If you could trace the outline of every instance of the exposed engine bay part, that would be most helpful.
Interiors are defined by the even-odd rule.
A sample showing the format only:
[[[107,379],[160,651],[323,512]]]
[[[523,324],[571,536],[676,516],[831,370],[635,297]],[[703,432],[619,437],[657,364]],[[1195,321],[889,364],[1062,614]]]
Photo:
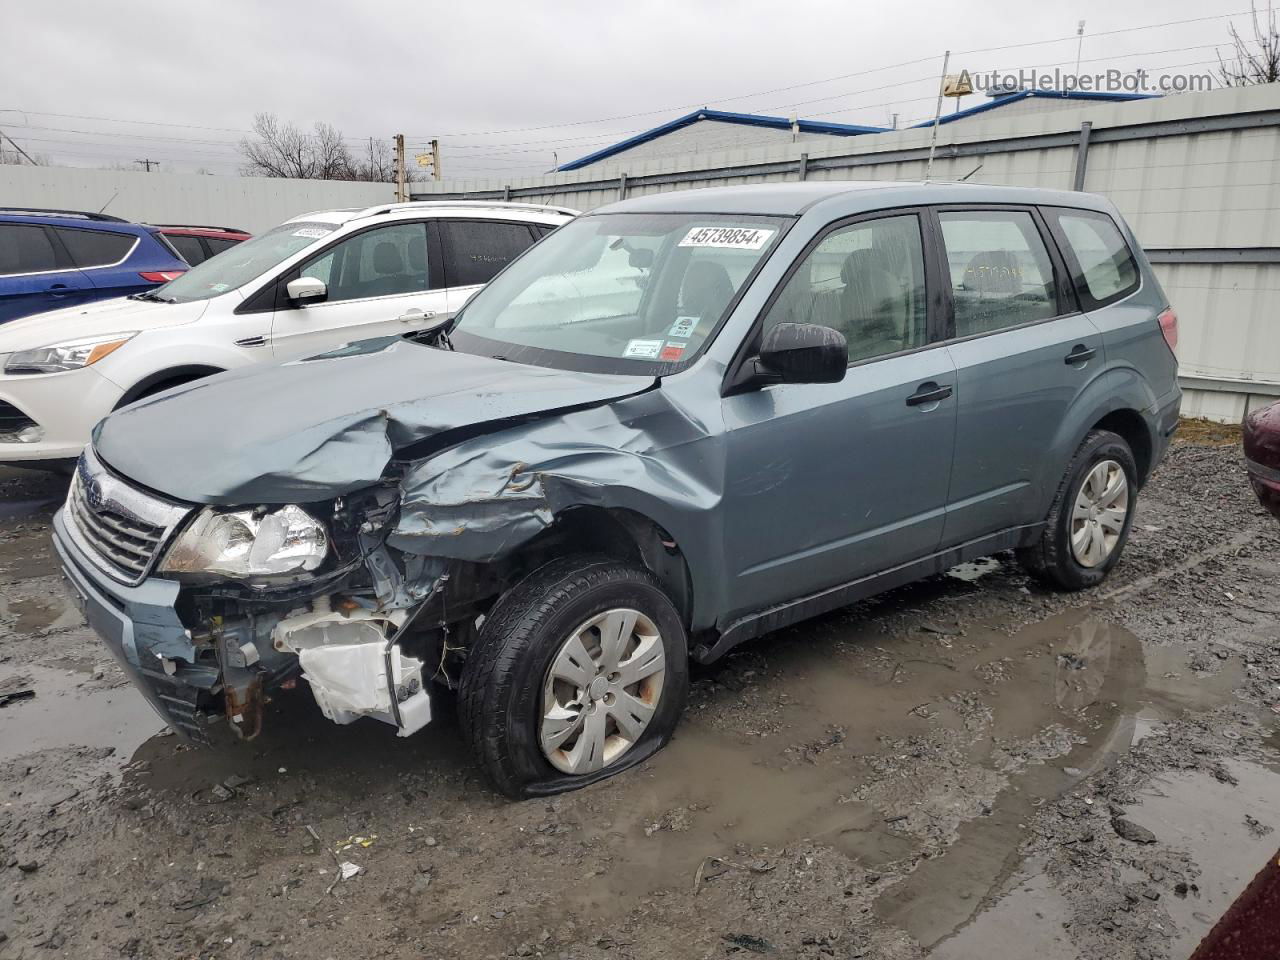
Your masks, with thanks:
[[[342,612],[333,610],[325,596],[314,601],[312,610],[281,620],[273,629],[272,642],[277,651],[295,653],[323,715],[338,724],[348,724],[363,716],[373,717],[397,727],[399,736],[409,736],[431,721],[431,701],[424,684],[423,661],[406,655],[392,638],[409,616],[405,610],[381,612],[360,608]]]

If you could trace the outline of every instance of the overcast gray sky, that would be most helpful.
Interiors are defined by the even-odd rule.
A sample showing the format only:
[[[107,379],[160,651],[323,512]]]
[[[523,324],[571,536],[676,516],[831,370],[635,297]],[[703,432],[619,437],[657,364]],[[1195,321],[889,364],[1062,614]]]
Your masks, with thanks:
[[[1158,5],[1099,0],[1045,4],[963,4],[947,0],[899,0],[872,4],[823,0],[694,0],[613,4],[585,0],[344,3],[337,0],[205,0],[183,5],[167,0],[2,0],[7,30],[0,44],[0,128],[29,150],[64,165],[97,166],[157,158],[163,171],[235,173],[240,165],[237,143],[260,110],[307,128],[316,121],[332,122],[350,139],[408,134],[411,153],[433,135],[441,140],[446,174],[507,177],[539,172],[702,106],[882,126],[897,112],[903,124],[931,117],[943,50],[979,51],[954,55],[952,69],[1075,68],[1077,21],[1086,20],[1081,73],[1144,67],[1156,73],[1208,72],[1229,49],[1228,18],[1206,19],[1247,9],[1246,0],[1168,0]],[[1247,14],[1233,19],[1247,33]]]

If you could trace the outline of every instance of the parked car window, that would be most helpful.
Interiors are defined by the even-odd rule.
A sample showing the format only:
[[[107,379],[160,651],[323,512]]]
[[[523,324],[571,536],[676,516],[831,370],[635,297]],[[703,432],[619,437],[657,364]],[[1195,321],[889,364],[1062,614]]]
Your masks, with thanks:
[[[57,270],[58,266],[55,251],[43,227],[33,225],[13,224],[0,224],[0,275],[10,275]]]
[[[183,259],[193,266],[200,264],[206,259],[199,237],[169,234],[165,236]]]
[[[963,337],[992,332],[1010,327],[1055,316],[1057,312],[1052,263],[1031,214],[1024,211],[945,211],[939,214],[951,281],[955,311],[955,336]]]
[[[242,241],[206,237],[204,239],[210,250],[210,255],[213,256],[238,245]]]
[[[328,288],[327,303],[425,291],[430,288],[425,225],[422,221],[390,225],[356,234],[338,243],[319,257],[302,266],[300,275],[324,280]]]
[[[321,241],[336,229],[335,224],[316,221],[286,223],[237,245],[231,255],[209,259],[156,290],[156,294],[178,302],[189,302],[208,299],[256,280],[291,256]]]
[[[1137,287],[1139,279],[1138,269],[1126,242],[1111,218],[1103,214],[1075,210],[1058,212],[1057,218],[1069,246],[1079,266],[1084,284],[1092,298],[1099,302],[1111,300],[1128,293]]]
[[[765,328],[780,322],[821,324],[845,335],[851,363],[924,345],[927,338],[923,249],[918,218],[914,214],[874,220],[835,230],[822,239],[794,273],[765,317]]]
[[[492,221],[451,220],[442,222],[445,248],[445,267],[448,286],[467,286],[486,283],[535,241],[527,225]]]
[[[115,264],[121,261],[137,243],[137,237],[124,234],[58,227],[54,230],[70,254],[77,267],[82,268],[100,267]]]

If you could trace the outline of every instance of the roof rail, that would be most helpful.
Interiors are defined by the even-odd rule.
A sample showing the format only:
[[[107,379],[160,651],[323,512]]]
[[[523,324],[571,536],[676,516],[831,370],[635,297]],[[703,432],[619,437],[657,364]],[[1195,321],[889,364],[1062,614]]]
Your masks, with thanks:
[[[409,210],[425,206],[441,206],[498,209],[534,210],[576,216],[580,215],[581,211],[571,208],[555,205],[492,200],[428,200],[427,199],[376,205],[360,210],[353,219],[367,217],[398,210]]]
[[[130,223],[127,219],[107,214],[91,212],[17,206],[19,207],[0,206],[0,213],[16,215],[51,216],[58,216],[107,222]]]
[[[193,224],[150,224],[153,226],[162,228],[183,229],[194,229],[215,231],[237,233],[247,233],[244,229],[222,226],[217,226]]]

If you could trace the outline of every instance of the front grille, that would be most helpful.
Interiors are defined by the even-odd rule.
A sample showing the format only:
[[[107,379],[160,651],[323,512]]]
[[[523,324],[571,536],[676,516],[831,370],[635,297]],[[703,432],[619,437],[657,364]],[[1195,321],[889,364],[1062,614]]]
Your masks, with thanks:
[[[134,520],[105,507],[94,508],[90,505],[77,475],[68,502],[69,512],[80,531],[100,555],[131,580],[140,577],[146,572],[163,540],[164,528]]]
[[[162,499],[134,487],[106,470],[90,450],[86,450],[77,466],[66,504],[69,531],[98,567],[115,578],[133,584],[140,582],[149,572],[159,553],[178,524],[189,511],[188,507]]]
[[[0,400],[0,434],[8,435],[15,434],[28,427],[36,426],[36,422],[11,403]]]

